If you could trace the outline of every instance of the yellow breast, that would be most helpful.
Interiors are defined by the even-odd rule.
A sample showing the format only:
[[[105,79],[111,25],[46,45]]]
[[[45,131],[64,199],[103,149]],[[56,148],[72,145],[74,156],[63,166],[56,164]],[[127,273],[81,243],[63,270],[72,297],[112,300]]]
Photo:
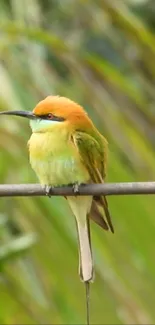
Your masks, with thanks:
[[[58,132],[33,133],[28,143],[30,156],[30,162],[37,175],[39,179],[41,184],[46,185],[53,185],[53,186],[77,183],[85,183],[89,181],[89,176],[87,171],[84,165],[81,160],[80,156],[77,150],[73,144],[70,140],[68,134],[64,132],[59,130]]]

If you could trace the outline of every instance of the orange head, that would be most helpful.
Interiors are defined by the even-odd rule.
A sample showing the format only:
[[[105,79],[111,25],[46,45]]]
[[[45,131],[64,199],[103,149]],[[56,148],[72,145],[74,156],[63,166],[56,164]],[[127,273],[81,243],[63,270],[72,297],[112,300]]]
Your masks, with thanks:
[[[37,104],[33,111],[33,114],[37,117],[41,119],[58,122],[65,122],[71,125],[76,128],[81,128],[86,127],[91,125],[91,122],[87,114],[81,106],[73,101],[65,97],[55,96],[48,96]]]
[[[1,112],[0,114],[15,115],[29,118],[31,126],[33,132],[44,132],[52,130],[54,126],[63,125],[70,128],[74,130],[87,130],[92,128],[93,124],[89,118],[87,114],[81,106],[73,101],[67,98],[58,96],[48,96],[43,100],[38,103],[32,112],[24,111],[15,111]]]

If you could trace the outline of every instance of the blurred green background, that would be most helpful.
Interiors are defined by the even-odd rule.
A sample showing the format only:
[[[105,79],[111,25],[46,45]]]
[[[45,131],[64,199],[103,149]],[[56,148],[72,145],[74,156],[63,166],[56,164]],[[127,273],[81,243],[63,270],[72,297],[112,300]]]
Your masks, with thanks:
[[[154,180],[155,172],[155,0],[142,0],[96,0],[0,0],[0,110],[22,109],[32,110],[38,101],[51,94],[57,94],[69,97],[83,105],[98,128],[109,141],[109,164],[107,181],[113,182],[140,181]],[[78,275],[78,256],[76,230],[73,216],[63,198],[21,198],[0,198],[0,324],[85,324],[85,291]],[[128,196],[116,197],[108,197],[110,208],[115,228],[115,234],[105,233],[94,224],[91,224],[96,277],[91,287],[91,324],[155,324],[155,203],[154,196]],[[27,121],[12,117],[2,117],[0,125],[0,183],[36,183],[37,179],[28,162],[27,142],[31,132]]]

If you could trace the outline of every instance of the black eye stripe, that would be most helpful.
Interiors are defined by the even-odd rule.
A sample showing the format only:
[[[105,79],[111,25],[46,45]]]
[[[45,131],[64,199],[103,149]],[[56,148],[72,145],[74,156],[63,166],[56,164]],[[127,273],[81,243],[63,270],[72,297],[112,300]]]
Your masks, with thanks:
[[[62,117],[54,116],[52,113],[49,117],[49,114],[45,114],[43,115],[37,115],[37,117],[39,117],[41,119],[55,121],[59,121],[60,122],[66,120]]]

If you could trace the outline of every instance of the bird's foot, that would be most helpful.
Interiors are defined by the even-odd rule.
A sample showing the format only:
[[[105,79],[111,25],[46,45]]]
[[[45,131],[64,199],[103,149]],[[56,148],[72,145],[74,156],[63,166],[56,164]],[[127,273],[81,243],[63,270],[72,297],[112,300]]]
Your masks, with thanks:
[[[80,184],[76,183],[72,185],[73,191],[75,195],[78,195],[79,193],[79,185]]]
[[[50,198],[51,198],[51,194],[53,187],[48,185],[45,185],[44,187],[46,195],[47,196]]]

